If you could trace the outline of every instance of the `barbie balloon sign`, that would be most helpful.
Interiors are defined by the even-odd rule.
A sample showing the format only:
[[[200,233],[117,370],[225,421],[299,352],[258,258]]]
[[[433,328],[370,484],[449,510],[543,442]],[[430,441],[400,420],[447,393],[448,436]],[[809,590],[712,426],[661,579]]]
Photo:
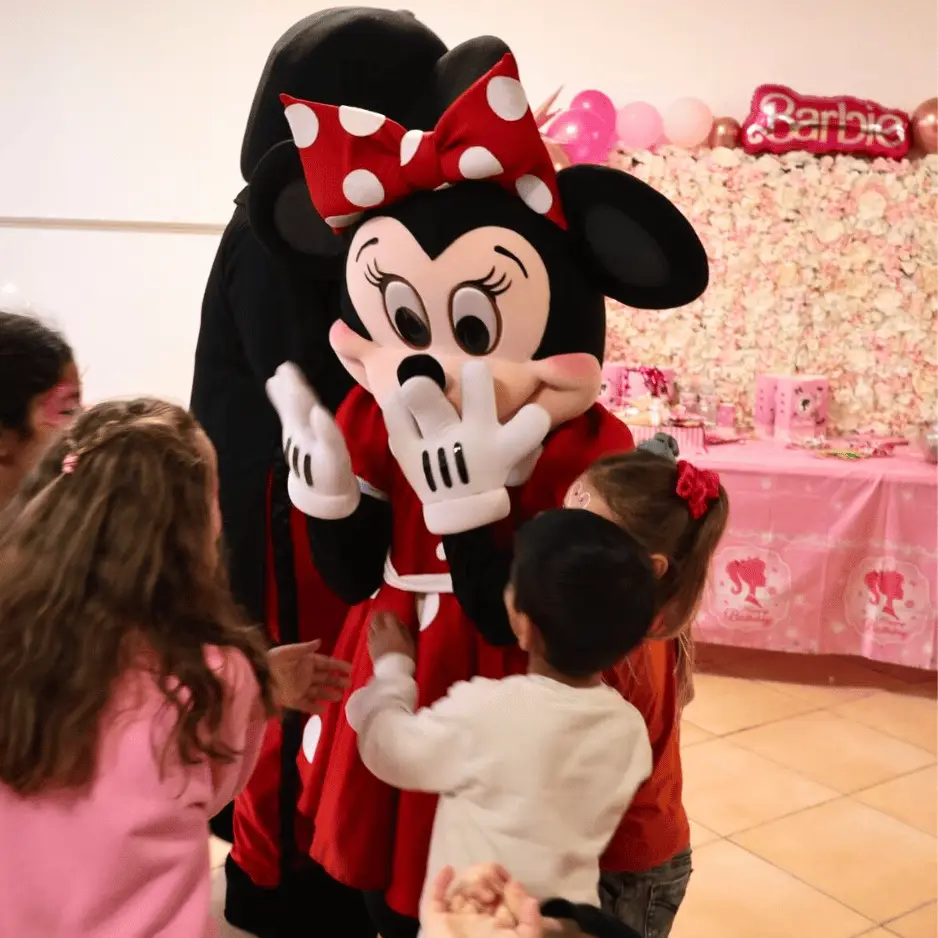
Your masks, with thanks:
[[[886,108],[875,102],[847,97],[821,97],[800,95],[788,87],[777,85],[762,85],[755,92],[750,113],[743,126],[742,145],[747,152],[754,154],[765,152],[778,154],[801,150],[819,154],[839,152],[900,159],[906,155],[910,147],[909,116],[903,111]]]

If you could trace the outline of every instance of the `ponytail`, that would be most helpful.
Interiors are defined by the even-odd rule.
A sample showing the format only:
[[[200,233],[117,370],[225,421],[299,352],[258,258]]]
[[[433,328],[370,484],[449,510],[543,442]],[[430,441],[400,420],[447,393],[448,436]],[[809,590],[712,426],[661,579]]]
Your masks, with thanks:
[[[712,558],[725,530],[729,511],[727,495],[716,476],[661,454],[640,450],[604,458],[589,468],[589,479],[621,525],[634,537],[649,555],[661,555],[668,560],[668,568],[659,580],[657,599],[658,621],[649,638],[678,641],[677,675],[682,702],[689,702],[693,694],[692,679],[694,649],[691,628],[704,594]]]

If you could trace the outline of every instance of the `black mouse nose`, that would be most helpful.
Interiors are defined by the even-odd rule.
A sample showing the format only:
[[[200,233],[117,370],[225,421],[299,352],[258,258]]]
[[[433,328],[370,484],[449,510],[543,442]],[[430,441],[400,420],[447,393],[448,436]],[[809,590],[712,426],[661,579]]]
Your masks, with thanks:
[[[403,359],[398,366],[397,373],[398,380],[400,385],[413,378],[420,376],[429,378],[435,382],[442,390],[446,390],[446,378],[444,370],[438,361],[430,355],[424,354],[416,354]]]

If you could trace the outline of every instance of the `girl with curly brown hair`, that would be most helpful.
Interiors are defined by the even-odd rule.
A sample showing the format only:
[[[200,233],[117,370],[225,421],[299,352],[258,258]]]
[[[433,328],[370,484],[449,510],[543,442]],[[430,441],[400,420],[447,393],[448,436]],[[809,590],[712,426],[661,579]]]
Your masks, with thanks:
[[[316,653],[316,645],[284,646],[268,653],[261,634],[232,600],[219,554],[220,522],[214,452],[195,420],[178,407],[149,399],[95,406],[52,442],[0,518],[0,881],[10,885],[0,906],[0,934],[29,938],[113,938],[142,935],[200,938],[211,934],[207,819],[240,790],[253,768],[268,717],[279,706],[312,711],[339,695],[348,667]]]

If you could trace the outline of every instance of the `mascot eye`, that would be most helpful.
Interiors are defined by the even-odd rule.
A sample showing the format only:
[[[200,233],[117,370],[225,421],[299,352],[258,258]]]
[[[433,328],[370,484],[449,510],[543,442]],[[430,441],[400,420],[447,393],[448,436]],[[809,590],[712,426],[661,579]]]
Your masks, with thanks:
[[[388,279],[382,287],[382,296],[387,316],[393,328],[405,343],[415,348],[421,349],[429,347],[431,340],[431,332],[428,318],[421,300],[419,296],[411,285],[400,279]]]
[[[455,338],[462,350],[472,356],[482,356],[491,352],[497,344],[501,334],[501,318],[493,293],[479,286],[473,285],[465,285],[458,288],[452,296],[450,307],[451,322]]]

